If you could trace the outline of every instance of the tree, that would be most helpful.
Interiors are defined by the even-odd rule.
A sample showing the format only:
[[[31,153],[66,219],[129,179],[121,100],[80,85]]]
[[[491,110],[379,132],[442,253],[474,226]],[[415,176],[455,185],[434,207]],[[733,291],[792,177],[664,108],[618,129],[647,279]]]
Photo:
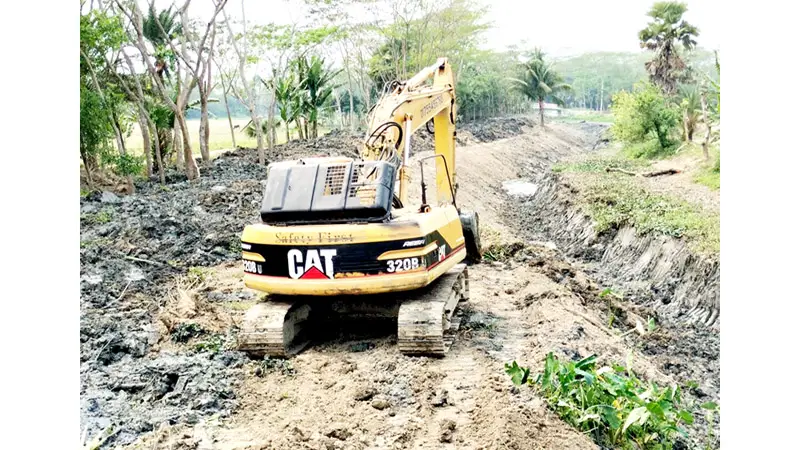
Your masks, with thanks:
[[[681,101],[679,105],[681,110],[683,127],[683,140],[687,142],[692,142],[695,128],[699,122],[701,117],[701,106],[700,93],[695,85],[685,85],[680,88]]]
[[[222,12],[226,27],[229,33],[229,42],[232,46],[237,56],[240,80],[244,87],[245,94],[245,98],[241,98],[235,90],[234,92],[247,106],[256,134],[258,161],[263,166],[266,162],[261,121],[257,113],[256,107],[255,88],[255,77],[247,78],[245,70],[246,64],[255,57],[248,53],[248,40],[247,25],[244,6],[244,1],[242,1],[242,22],[243,32],[238,36],[233,33],[229,18],[224,10]],[[241,39],[243,46],[239,47],[238,40]]]
[[[685,72],[686,64],[678,52],[678,45],[682,46],[686,51],[693,49],[697,44],[695,38],[699,35],[699,30],[681,18],[687,10],[686,4],[677,2],[665,1],[667,2],[656,2],[648,13],[653,20],[648,23],[647,27],[639,32],[639,38],[641,47],[655,52],[655,56],[645,64],[646,69],[652,82],[662,89],[669,97],[675,93],[679,82],[686,78]]]
[[[111,162],[117,173],[126,177],[129,191],[133,192],[134,188],[132,175],[141,170],[141,162],[135,157],[128,154],[125,147],[120,118],[127,108],[124,94],[116,83],[110,81],[116,68],[108,62],[107,55],[117,50],[125,40],[125,33],[118,18],[98,10],[94,10],[80,17],[80,44],[81,116],[80,151],[87,174],[87,182],[92,183],[91,171],[97,169],[104,162]],[[116,138],[119,155],[115,156],[110,151],[110,138]]]
[[[309,60],[304,56],[299,57],[296,61],[297,73],[300,80],[299,85],[300,89],[304,91],[302,107],[307,123],[311,126],[310,137],[314,138],[318,137],[318,128],[319,114],[330,101],[333,90],[337,87],[333,84],[333,80],[342,70],[333,70],[325,67],[324,59],[314,55]],[[306,132],[308,136],[308,129]]]
[[[142,30],[144,36],[154,47],[154,56],[156,60],[155,64],[156,72],[163,82],[164,76],[169,76],[169,67],[176,62],[175,55],[168,48],[171,42],[176,39],[183,33],[182,24],[175,20],[179,13],[178,11],[173,11],[173,5],[166,9],[159,11],[155,8],[154,1],[151,0],[148,6],[148,10],[147,15],[143,17]]]
[[[520,78],[515,78],[516,88],[524,95],[530,99],[539,103],[540,125],[544,126],[544,102],[547,98],[560,105],[564,104],[563,100],[559,97],[560,93],[571,89],[570,85],[566,84],[560,74],[553,69],[551,64],[545,61],[545,55],[540,49],[536,49],[531,56],[530,59],[521,66],[522,74]]]
[[[680,115],[676,107],[668,102],[659,88],[650,82],[637,84],[632,92],[620,91],[613,98],[612,110],[615,120],[611,130],[615,137],[626,144],[646,144],[635,149],[634,156],[639,157],[648,157],[670,152],[675,146],[671,136],[678,123]]]
[[[120,0],[116,0],[117,6],[128,18],[133,27],[135,36],[131,40],[141,54],[155,86],[163,100],[175,114],[175,119],[181,132],[180,134],[183,145],[184,168],[188,179],[193,180],[200,176],[199,169],[196,164],[192,152],[188,128],[185,118],[185,111],[189,93],[192,88],[191,77],[187,77],[185,89],[181,89],[180,75],[176,72],[176,86],[179,91],[177,102],[173,99],[165,83],[165,79],[158,72],[150,57],[150,53],[144,41],[143,24],[144,20],[138,5],[135,1],[130,3],[130,12],[121,4]],[[189,0],[187,0],[181,9],[188,8]],[[162,35],[167,35],[163,29]]]
[[[295,72],[290,72],[287,76],[274,78],[275,88],[275,93],[278,111],[281,119],[285,125],[286,142],[291,139],[290,134],[290,124],[294,122],[300,113],[300,90],[295,78]]]

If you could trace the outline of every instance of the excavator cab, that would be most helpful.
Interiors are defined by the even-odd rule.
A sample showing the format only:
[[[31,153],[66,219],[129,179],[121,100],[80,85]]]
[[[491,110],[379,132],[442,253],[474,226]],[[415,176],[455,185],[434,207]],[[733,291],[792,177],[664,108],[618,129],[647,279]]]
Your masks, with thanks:
[[[395,168],[386,161],[359,161],[349,158],[310,158],[293,161],[274,163],[270,165],[260,214],[263,222],[269,224],[292,224],[378,222],[388,222],[393,202],[396,173]]]
[[[239,338],[239,349],[255,355],[288,356],[301,350],[308,342],[305,331],[320,311],[336,310],[342,314],[361,314],[357,306],[366,305],[367,314],[397,317],[399,349],[407,355],[445,355],[459,322],[453,317],[457,304],[469,298],[467,259],[480,260],[480,246],[477,214],[456,207],[454,183],[455,169],[455,98],[452,74],[445,58],[406,82],[401,83],[372,110],[370,129],[360,159],[324,156],[270,164],[260,213],[262,222],[246,226],[242,235],[245,286],[267,293],[266,301],[255,305],[247,312]],[[426,204],[424,178],[420,208],[407,207],[411,134],[433,121],[437,194],[444,194],[434,205]],[[433,85],[423,84],[433,76]]]

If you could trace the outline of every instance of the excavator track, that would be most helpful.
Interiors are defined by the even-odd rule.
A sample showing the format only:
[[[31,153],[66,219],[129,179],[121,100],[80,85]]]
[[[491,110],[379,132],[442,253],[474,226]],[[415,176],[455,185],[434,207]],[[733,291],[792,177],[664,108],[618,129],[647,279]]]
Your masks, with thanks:
[[[444,356],[452,344],[460,323],[458,319],[452,317],[459,302],[468,300],[469,296],[468,283],[468,272],[465,264],[458,264],[451,269],[432,284],[401,304],[398,317],[398,345],[400,352],[406,355],[431,356]]]
[[[289,357],[303,350],[309,343],[308,335],[305,328],[309,319],[311,308],[307,303],[301,303],[278,301],[267,301],[253,306],[246,313],[238,339],[238,346],[240,350],[255,356]]]
[[[457,304],[469,298],[468,272],[465,264],[458,264],[426,288],[406,293],[398,293],[399,308],[391,301],[379,301],[371,305],[379,307],[374,311],[352,302],[344,303],[368,312],[367,316],[381,316],[394,311],[398,320],[398,346],[401,353],[408,355],[443,356],[450,349],[459,326],[459,319],[453,317]],[[308,301],[294,300],[279,298],[254,305],[246,313],[238,340],[238,349],[253,356],[289,357],[303,350],[310,342],[308,330],[312,307]]]

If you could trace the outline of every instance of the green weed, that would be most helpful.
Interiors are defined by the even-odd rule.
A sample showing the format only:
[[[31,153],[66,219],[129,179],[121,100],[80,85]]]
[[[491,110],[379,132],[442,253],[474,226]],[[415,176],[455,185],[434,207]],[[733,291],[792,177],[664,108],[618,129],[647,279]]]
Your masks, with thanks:
[[[526,246],[521,242],[514,242],[509,244],[490,244],[484,248],[483,259],[490,262],[497,261],[501,262],[506,261],[512,258]]]
[[[226,348],[226,340],[224,335],[218,334],[213,334],[207,338],[195,344],[194,347],[195,352],[200,353],[207,352],[214,353],[218,353],[222,350]]]
[[[205,282],[208,272],[208,268],[196,267],[192,267],[188,269],[187,276],[192,282]]]
[[[296,370],[293,366],[291,360],[283,359],[271,358],[267,356],[257,365],[255,372],[256,376],[262,377],[268,373],[278,371],[286,376],[293,376],[297,374]]]
[[[184,343],[195,337],[205,334],[205,330],[197,323],[187,322],[189,323],[182,323],[173,329],[171,335],[173,342]]]
[[[104,224],[109,223],[112,219],[113,212],[109,209],[105,209],[93,214],[92,213],[82,214],[80,218],[82,222],[86,222],[92,224]]]
[[[681,425],[693,423],[694,419],[692,413],[682,407],[681,391],[678,386],[664,387],[638,379],[632,371],[615,364],[611,366],[596,367],[597,356],[593,355],[578,361],[562,362],[551,353],[547,355],[543,372],[531,377],[530,368],[520,367],[516,361],[504,366],[514,385],[530,384],[536,387],[554,411],[564,420],[580,430],[589,434],[601,445],[625,449],[648,449],[668,450],[672,448],[677,437],[687,435]]]
[[[654,194],[630,181],[617,177],[608,177],[590,185],[583,195],[583,202],[587,205],[589,214],[595,222],[595,228],[597,232],[620,228],[625,225],[633,226],[640,234],[656,232],[679,238],[685,237],[698,252],[705,253],[719,253],[720,223],[719,215],[710,214],[685,202],[666,196]]]

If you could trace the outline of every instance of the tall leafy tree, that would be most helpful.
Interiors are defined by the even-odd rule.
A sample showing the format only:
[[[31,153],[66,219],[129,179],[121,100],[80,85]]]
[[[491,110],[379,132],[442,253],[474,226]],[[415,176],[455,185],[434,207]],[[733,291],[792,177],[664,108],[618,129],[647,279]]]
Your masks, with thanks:
[[[699,29],[682,19],[683,15],[688,9],[685,3],[666,1],[654,3],[647,15],[653,19],[648,23],[647,27],[639,32],[639,38],[641,47],[655,52],[655,56],[644,65],[652,82],[662,89],[664,93],[670,96],[676,93],[678,83],[686,79],[686,64],[679,52],[680,47],[687,51],[693,49],[697,45],[696,38],[699,33]]]
[[[565,82],[560,74],[553,69],[552,64],[546,61],[544,52],[540,49],[536,49],[531,56],[528,61],[522,64],[522,73],[520,77],[514,79],[516,88],[524,95],[534,101],[538,102],[540,118],[540,125],[544,126],[544,101],[548,99],[562,106],[564,102],[559,95],[563,92],[571,90],[571,86]]]

